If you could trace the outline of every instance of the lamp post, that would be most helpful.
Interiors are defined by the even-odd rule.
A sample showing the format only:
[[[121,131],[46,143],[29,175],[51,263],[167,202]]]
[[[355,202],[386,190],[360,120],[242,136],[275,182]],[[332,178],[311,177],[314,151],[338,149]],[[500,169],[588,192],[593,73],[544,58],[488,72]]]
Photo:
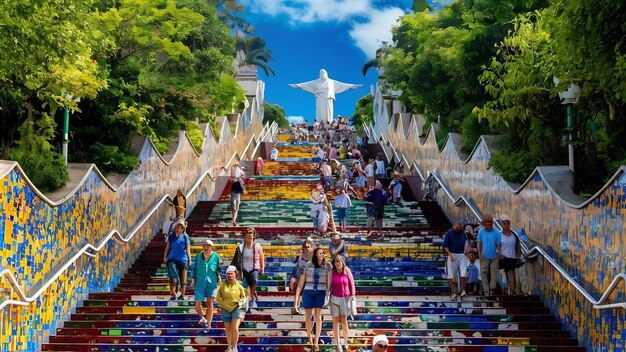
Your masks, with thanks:
[[[573,189],[574,193],[578,193],[578,186],[576,165],[575,158],[575,152],[573,142],[573,134],[574,124],[572,114],[573,105],[577,102],[578,96],[580,93],[580,87],[572,83],[566,91],[558,92],[559,97],[561,101],[561,104],[566,105],[567,117],[567,127],[568,133],[567,137],[568,147],[568,161],[570,169],[574,175],[574,180]],[[557,77],[553,77],[554,84],[558,86],[559,81]]]
[[[65,110],[64,108],[63,129],[62,154],[65,161],[65,165],[67,165],[68,159],[68,153],[69,131],[69,110],[66,106]],[[68,100],[73,100],[77,103],[80,102],[80,98],[73,99],[71,94],[63,93],[62,97]]]

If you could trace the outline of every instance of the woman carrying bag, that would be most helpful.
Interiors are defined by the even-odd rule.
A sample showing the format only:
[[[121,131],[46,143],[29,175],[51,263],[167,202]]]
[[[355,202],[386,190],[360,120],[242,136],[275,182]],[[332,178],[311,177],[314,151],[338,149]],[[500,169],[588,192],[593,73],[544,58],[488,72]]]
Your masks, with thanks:
[[[345,255],[337,254],[333,260],[333,264],[330,299],[330,308],[333,319],[333,334],[337,346],[337,350],[345,352],[348,350],[348,340],[349,332],[347,320],[347,315],[355,315],[357,309],[351,310],[356,307],[356,293],[354,280],[351,271],[346,265]],[[339,326],[340,322],[342,326],[342,333],[343,339],[339,339]]]
[[[217,291],[217,295],[216,299],[218,304],[221,308],[221,314],[224,325],[228,346],[226,352],[238,352],[237,347],[239,336],[239,326],[245,317],[245,313],[247,309],[247,292],[237,280],[237,268],[231,264],[226,271],[226,280],[221,283]]]
[[[299,279],[294,300],[294,309],[299,312],[298,306],[300,303],[300,296],[302,293],[302,306],[305,310],[305,327],[308,339],[308,343],[312,346],[313,351],[319,351],[319,340],[322,328],[321,309],[328,305],[330,297],[331,273],[331,265],[325,261],[324,252],[323,248],[318,247],[314,250],[312,260],[306,266]],[[311,316],[313,311],[315,320],[315,340],[312,336]]]

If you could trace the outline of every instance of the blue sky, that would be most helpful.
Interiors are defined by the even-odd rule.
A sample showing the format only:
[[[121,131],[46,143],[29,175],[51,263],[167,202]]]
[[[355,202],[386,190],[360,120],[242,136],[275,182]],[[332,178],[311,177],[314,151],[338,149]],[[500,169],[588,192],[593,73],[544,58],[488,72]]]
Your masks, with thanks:
[[[289,87],[288,83],[299,83],[319,78],[319,69],[325,68],[331,78],[345,83],[362,84],[361,88],[347,91],[336,96],[334,115],[352,116],[355,105],[360,98],[369,93],[377,78],[376,70],[371,68],[365,78],[361,72],[364,64],[375,55],[375,50],[380,46],[382,41],[391,41],[391,27],[401,15],[410,11],[413,1],[397,0],[241,0],[246,12],[242,17],[249,21],[255,28],[254,34],[263,37],[274,58],[269,64],[277,75],[268,77],[260,70],[260,79],[266,82],[265,101],[284,107],[287,117],[303,117],[310,122],[314,120],[315,108],[315,99],[313,95],[302,90]]]

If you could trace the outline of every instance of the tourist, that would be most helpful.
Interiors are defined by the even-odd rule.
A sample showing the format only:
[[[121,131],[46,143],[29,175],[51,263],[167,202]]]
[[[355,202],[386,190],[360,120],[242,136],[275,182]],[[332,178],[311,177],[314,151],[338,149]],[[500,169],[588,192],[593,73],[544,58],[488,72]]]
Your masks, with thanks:
[[[321,309],[328,305],[330,297],[331,273],[331,265],[326,262],[323,249],[319,247],[314,250],[312,260],[306,265],[305,269],[299,279],[294,300],[294,307],[299,311],[300,295],[302,295],[302,307],[305,311],[305,327],[309,345],[312,345],[314,351],[319,351],[319,341],[322,329]],[[315,334],[313,338],[312,334],[312,329],[311,318],[313,312],[315,323]]]
[[[326,197],[323,186],[321,184],[317,184],[317,190],[312,191],[310,198],[312,204],[310,205],[311,209],[311,217],[313,224],[313,230],[316,235],[324,234],[327,230],[330,217],[327,210],[326,204]]]
[[[375,165],[374,168],[376,172],[376,179],[378,180],[387,177],[386,172],[386,167],[384,159],[384,156],[382,152],[379,152],[376,157],[374,161]]]
[[[375,335],[372,341],[372,352],[381,352],[386,351],[387,347],[389,346],[389,342],[388,338],[384,335]]]
[[[173,204],[175,211],[176,215],[176,219],[184,218],[185,217],[186,207],[186,198],[181,188],[179,188],[176,195],[173,200]]]
[[[465,288],[467,280],[467,259],[465,255],[465,252],[468,245],[468,239],[464,231],[462,223],[458,222],[445,233],[443,244],[443,248],[447,255],[446,268],[447,276],[451,290],[451,300],[455,300],[459,294],[461,298],[466,296]],[[460,288],[461,292],[459,292],[458,282],[456,281],[456,277],[460,278]]]
[[[389,185],[389,189],[391,194],[391,202],[400,203],[402,199],[401,195],[403,187],[403,181],[401,178],[399,173],[395,172],[393,174],[393,178]]]
[[[501,243],[502,233],[493,227],[493,217],[490,215],[485,215],[481,223],[482,227],[479,229],[477,238],[478,250],[481,261],[481,277],[484,294],[490,296],[494,296],[496,288],[499,271],[499,259],[501,256]]]
[[[249,308],[257,308],[257,303],[258,297],[256,293],[256,287],[259,276],[264,273],[265,259],[263,249],[261,245],[254,241],[256,233],[255,228],[249,227],[243,231],[244,238],[244,242],[237,246],[232,262],[232,265],[236,266],[243,280],[243,287],[247,287],[249,292],[248,296],[250,301]]]
[[[338,351],[347,352],[347,346],[349,331],[347,320],[348,315],[352,314],[351,306],[356,305],[356,293],[354,279],[351,271],[346,265],[346,257],[338,253],[333,260],[332,280],[330,299],[330,308],[333,319],[333,333]],[[339,329],[339,324],[342,324],[342,334],[343,338],[340,338]]]
[[[272,147],[270,155],[270,161],[277,161],[278,157],[278,153],[279,153],[276,147]]]
[[[256,167],[256,175],[262,175],[262,173],[264,166],[264,162],[262,157],[258,157],[255,165]]]
[[[475,294],[479,293],[482,289],[482,284],[480,276],[480,263],[478,258],[478,254],[477,250],[473,248],[469,248],[466,255],[467,259],[467,270],[466,268],[467,277],[465,291],[470,293]]]
[[[335,256],[339,255],[339,254],[344,256],[344,258],[347,258],[347,246],[344,240],[342,240],[340,234],[338,233],[334,233],[329,244],[329,251],[331,255],[331,262],[335,263],[334,262],[334,260]]]
[[[184,300],[186,289],[187,270],[191,257],[189,237],[185,231],[185,224],[181,222],[177,222],[174,227],[174,232],[169,234],[167,238],[167,242],[164,254],[163,262],[166,263],[169,281],[171,300]],[[180,295],[177,296],[178,289],[180,289]]]
[[[365,175],[367,179],[367,183],[368,189],[373,189],[375,185],[375,169],[374,164],[375,166],[375,161],[376,160],[372,159],[367,164],[365,168]]]
[[[376,180],[374,188],[368,191],[364,199],[366,206],[367,218],[367,222],[366,226],[370,229],[368,237],[374,236],[373,227],[379,232],[379,237],[382,230],[384,213],[384,207],[387,202],[387,194],[383,191],[381,182]]]
[[[520,260],[521,250],[520,244],[517,238],[511,230],[511,224],[509,216],[504,214],[499,219],[502,226],[501,247],[501,256],[499,264],[499,268],[504,270],[508,279],[507,293],[511,295],[515,294],[516,284],[515,270]]]
[[[303,241],[301,249],[301,254],[296,257],[295,261],[296,265],[294,266],[290,275],[289,288],[291,291],[295,292],[298,281],[307,264],[311,261],[315,247],[315,246],[311,239],[307,239]],[[301,314],[295,307],[292,310],[292,314]]]
[[[198,325],[210,328],[212,323],[214,299],[215,300],[217,288],[221,280],[220,275],[220,258],[219,254],[213,251],[213,244],[212,240],[208,239],[202,243],[202,252],[198,253],[192,266],[191,273],[191,281],[190,288],[194,289],[195,312],[201,317]],[[203,317],[202,303],[206,298],[206,315]]]
[[[230,178],[232,182],[231,187],[231,191],[230,195],[231,199],[230,204],[231,208],[232,224],[233,226],[237,226],[237,221],[239,209],[241,201],[241,195],[245,192],[245,188],[243,179],[245,175],[244,170],[239,167],[239,163],[237,161],[231,169],[231,176]]]
[[[237,280],[237,268],[231,264],[226,271],[226,280],[221,283],[217,292],[216,300],[221,309],[221,317],[224,324],[228,347],[226,352],[238,352],[237,347],[239,336],[239,326],[241,322],[245,317],[245,311],[243,307],[246,299],[246,291],[243,287]]]
[[[348,216],[348,210],[352,205],[350,197],[347,193],[345,187],[340,190],[340,194],[336,198],[333,203],[336,210],[336,222],[339,223],[341,231],[345,233],[346,229]],[[344,181],[344,185],[351,189],[350,184]]]

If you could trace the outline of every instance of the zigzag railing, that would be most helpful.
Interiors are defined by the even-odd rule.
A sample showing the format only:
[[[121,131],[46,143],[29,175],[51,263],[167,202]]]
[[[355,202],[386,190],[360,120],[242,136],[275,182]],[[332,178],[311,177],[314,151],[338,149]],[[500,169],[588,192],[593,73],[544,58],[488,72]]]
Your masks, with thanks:
[[[73,264],[84,254],[93,259],[100,250],[112,239],[116,238],[120,240],[124,243],[129,243],[135,235],[159,208],[163,204],[166,202],[173,205],[173,197],[166,193],[146,214],[133,228],[125,238],[116,228],[110,231],[100,243],[95,246],[89,243],[85,245],[76,253],[47,281],[32,296],[28,297],[18,283],[12,271],[5,269],[0,272],[0,278],[8,278],[9,283],[20,300],[8,299],[0,302],[0,312],[8,305],[28,306],[44,293],[43,292],[53,283]],[[199,177],[190,189],[185,196],[187,197],[195,191],[206,177],[212,178],[208,169]],[[275,122],[270,126],[265,127],[261,134],[267,136],[267,131],[276,131]],[[233,161],[236,155],[232,156],[229,163]],[[246,150],[251,144],[246,145]]]
[[[589,303],[591,303],[594,309],[608,309],[621,308],[626,309],[626,302],[604,304],[615,290],[621,281],[626,282],[626,274],[620,273],[615,276],[599,300],[597,300],[586,290],[551,256],[542,248],[538,244],[529,249],[523,240],[518,242],[521,244],[523,254],[528,258],[534,258],[540,255],[544,257],[568,282],[582,294]],[[430,177],[436,181],[447,196],[456,206],[465,205],[475,215],[478,220],[482,218],[480,210],[476,208],[470,200],[463,196],[455,197],[447,185],[437,174],[434,170],[429,170],[426,177],[420,172],[417,165],[413,162],[413,167],[418,173],[423,180],[428,180]],[[387,145],[396,156],[400,156],[391,142],[387,140]],[[374,131],[373,127],[365,129],[368,132]],[[513,230],[515,236],[519,238],[519,234]],[[384,137],[380,135],[380,141],[384,141]],[[383,149],[386,155],[388,154],[383,145]],[[406,162],[406,157],[402,157]],[[589,200],[583,204],[588,204]],[[497,228],[500,225],[496,223]],[[608,187],[609,183],[604,188]]]

